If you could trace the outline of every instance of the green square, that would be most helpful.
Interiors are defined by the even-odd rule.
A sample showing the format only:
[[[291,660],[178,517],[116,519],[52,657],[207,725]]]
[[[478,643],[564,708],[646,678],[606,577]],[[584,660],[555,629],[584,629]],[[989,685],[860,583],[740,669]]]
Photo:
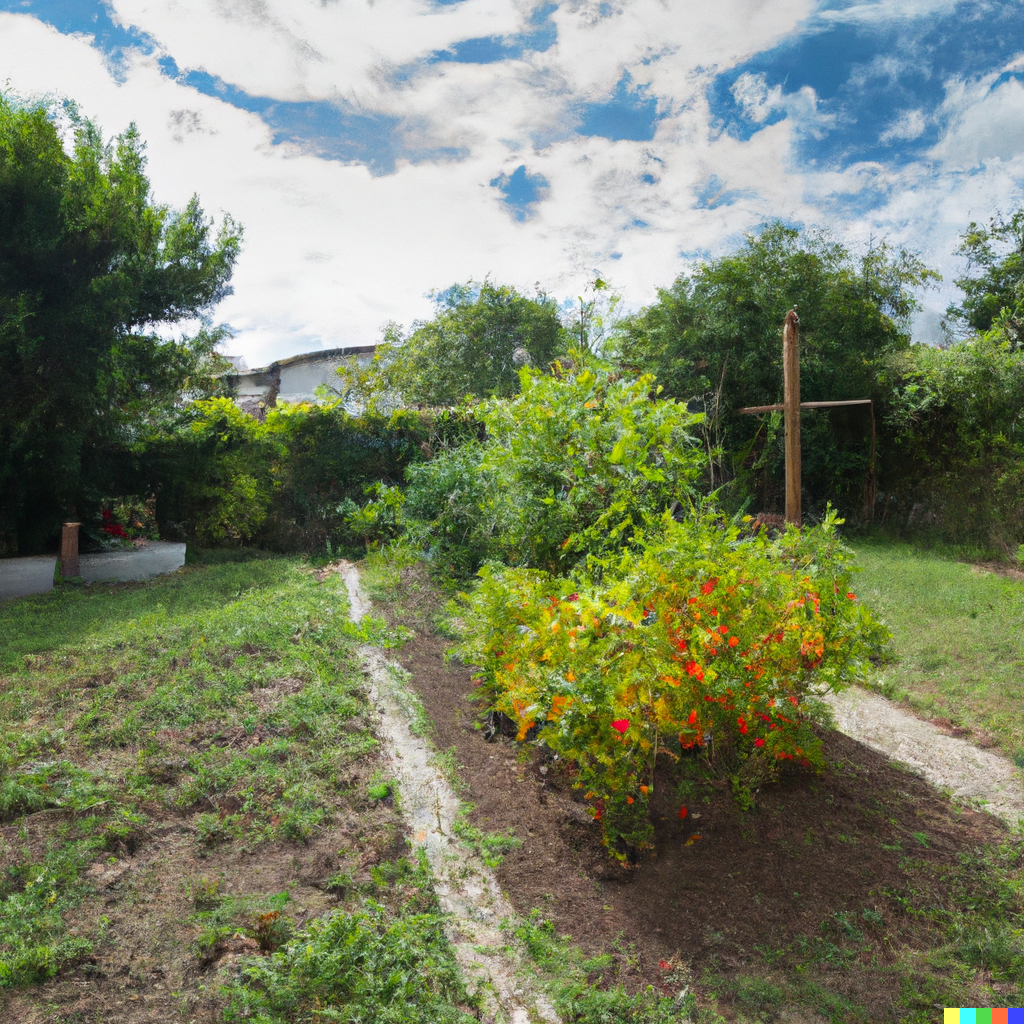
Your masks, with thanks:
[[[992,1024],[992,1008],[983,1009],[979,1007],[976,1011],[976,1024]]]

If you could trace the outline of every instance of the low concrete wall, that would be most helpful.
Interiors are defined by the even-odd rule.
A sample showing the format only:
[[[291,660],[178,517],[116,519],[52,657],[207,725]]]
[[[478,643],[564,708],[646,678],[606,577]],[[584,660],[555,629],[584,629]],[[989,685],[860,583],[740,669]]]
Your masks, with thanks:
[[[81,555],[79,559],[81,577],[86,583],[99,582],[144,580],[155,576],[174,572],[184,564],[186,544],[151,540],[142,547],[94,554]]]
[[[57,558],[52,555],[30,557],[0,559],[0,600],[26,596],[52,590]]]

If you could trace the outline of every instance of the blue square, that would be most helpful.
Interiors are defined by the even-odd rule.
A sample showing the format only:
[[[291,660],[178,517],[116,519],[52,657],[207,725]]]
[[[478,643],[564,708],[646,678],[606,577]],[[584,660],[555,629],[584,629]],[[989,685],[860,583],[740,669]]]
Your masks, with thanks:
[[[1008,1018],[1009,1024],[1024,1024],[1024,1008],[1009,1008],[1008,1013]]]

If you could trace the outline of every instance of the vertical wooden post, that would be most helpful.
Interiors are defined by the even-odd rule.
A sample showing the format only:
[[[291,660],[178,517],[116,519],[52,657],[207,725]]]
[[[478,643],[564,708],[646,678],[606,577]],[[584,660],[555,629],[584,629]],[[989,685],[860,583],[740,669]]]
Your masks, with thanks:
[[[71,578],[79,576],[79,531],[80,523],[75,522],[63,523],[60,556],[60,573],[63,578]]]
[[[865,517],[869,522],[873,522],[874,509],[877,489],[876,454],[876,426],[873,405],[873,400],[870,404],[871,424],[870,447],[870,461],[867,481],[865,503]]]
[[[783,329],[784,402],[785,409],[786,501],[785,517],[787,522],[798,526],[802,526],[801,496],[800,386],[799,375],[799,357],[798,318],[795,307],[787,313]]]

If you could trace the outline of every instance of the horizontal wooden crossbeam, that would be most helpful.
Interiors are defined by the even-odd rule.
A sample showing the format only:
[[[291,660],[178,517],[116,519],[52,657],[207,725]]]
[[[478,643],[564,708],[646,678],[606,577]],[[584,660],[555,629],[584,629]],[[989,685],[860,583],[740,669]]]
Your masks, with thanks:
[[[857,405],[872,404],[872,399],[817,402],[800,402],[800,408],[826,408]],[[772,405],[740,408],[738,412],[744,414],[755,414],[776,411],[781,411],[785,409],[785,404],[774,404]]]

